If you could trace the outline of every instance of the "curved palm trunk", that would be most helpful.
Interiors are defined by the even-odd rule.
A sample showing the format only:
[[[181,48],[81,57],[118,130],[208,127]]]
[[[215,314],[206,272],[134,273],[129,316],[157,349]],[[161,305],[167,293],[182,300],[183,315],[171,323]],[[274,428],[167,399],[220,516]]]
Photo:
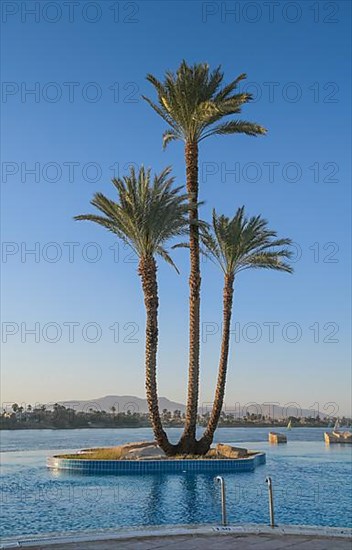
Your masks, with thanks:
[[[156,375],[156,364],[158,340],[158,291],[156,274],[157,270],[156,263],[152,256],[147,258],[141,258],[139,264],[139,274],[141,278],[146,312],[146,330],[145,353],[145,376],[146,394],[150,418],[155,438],[159,446],[169,455],[174,454],[174,446],[169,443],[167,436],[162,426],[159,411]]]
[[[188,382],[188,392],[186,410],[186,415],[184,431],[178,445],[178,452],[192,454],[195,452],[196,444],[196,430],[198,406],[199,382],[200,329],[200,286],[201,282],[200,271],[199,230],[197,223],[198,219],[198,142],[187,142],[185,146],[186,174],[187,189],[190,211],[189,210],[190,233],[190,270],[189,285],[190,289],[189,302],[189,359]]]
[[[205,431],[202,437],[197,444],[197,454],[205,454],[207,453],[213,441],[214,434],[220,418],[224,399],[228,361],[230,336],[230,331],[233,297],[233,290],[234,274],[229,275],[225,275],[225,279],[223,291],[223,327],[221,349],[218,374],[217,383],[214,401],[211,414]]]

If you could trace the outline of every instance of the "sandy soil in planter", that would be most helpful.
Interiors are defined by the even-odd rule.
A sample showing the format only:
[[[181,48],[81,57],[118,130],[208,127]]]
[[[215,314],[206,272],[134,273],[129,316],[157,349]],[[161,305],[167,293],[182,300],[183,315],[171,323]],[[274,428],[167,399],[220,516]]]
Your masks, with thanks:
[[[245,449],[219,443],[204,456],[194,455],[177,455],[173,457],[167,457],[163,450],[153,441],[140,442],[130,443],[113,447],[85,449],[73,454],[57,455],[57,458],[77,459],[88,460],[167,460],[193,459],[197,460],[210,459],[240,459],[252,457],[256,452]]]

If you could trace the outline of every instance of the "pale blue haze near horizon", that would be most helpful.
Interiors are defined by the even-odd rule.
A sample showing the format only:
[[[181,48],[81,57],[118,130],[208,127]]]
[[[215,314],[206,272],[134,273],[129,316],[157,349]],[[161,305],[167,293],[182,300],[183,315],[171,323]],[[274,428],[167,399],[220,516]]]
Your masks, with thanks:
[[[221,64],[227,81],[246,71],[256,100],[243,108],[242,118],[259,122],[269,129],[267,137],[226,136],[204,141],[200,147],[200,199],[205,201],[200,214],[208,220],[213,207],[229,216],[243,203],[249,215],[261,213],[280,236],[291,236],[298,252],[294,275],[258,271],[241,273],[235,286],[234,327],[226,401],[227,408],[252,402],[295,402],[306,408],[338,403],[338,414],[350,414],[351,381],[350,358],[350,167],[348,159],[350,150],[350,61],[350,2],[280,2],[271,21],[266,2],[255,2],[244,11],[245,2],[105,2],[87,8],[87,2],[80,2],[70,23],[66,3],[52,2],[45,12],[42,6],[36,16],[21,12],[21,2],[2,2],[2,109],[3,113],[2,154],[2,324],[2,401],[31,403],[73,399],[93,399],[107,394],[144,396],[143,345],[144,307],[135,264],[120,245],[118,255],[113,236],[91,224],[73,222],[73,215],[93,210],[88,201],[98,189],[113,198],[112,165],[123,175],[128,162],[150,166],[156,172],[171,164],[178,184],[183,184],[185,175],[182,143],[171,143],[164,153],[160,144],[165,125],[139,96],[155,94],[144,78],[149,71],[161,79],[166,69],[175,70],[184,57],[189,63],[206,61],[213,67]],[[160,344],[158,368],[160,394],[181,403],[186,399],[188,327],[188,252],[181,250],[173,252],[181,276],[160,262]],[[212,401],[218,359],[220,339],[222,276],[215,266],[203,263],[202,312],[201,401]],[[94,327],[82,336],[86,323],[97,323],[102,337],[93,344]],[[93,263],[94,248],[85,246],[89,242],[99,243],[102,258]],[[93,183],[94,166],[84,173],[86,163],[101,167],[101,175]],[[38,256],[21,256],[21,248],[33,249],[36,242]],[[78,323],[71,343],[67,323]],[[39,335],[24,334],[38,322]],[[38,177],[24,173],[37,163]],[[38,90],[39,96],[25,94],[25,87]],[[77,163],[70,182],[68,163]],[[72,262],[67,243],[76,243]],[[237,9],[237,14],[226,13],[221,6]],[[276,323],[272,339],[267,323]],[[59,166],[58,181],[53,181]]]

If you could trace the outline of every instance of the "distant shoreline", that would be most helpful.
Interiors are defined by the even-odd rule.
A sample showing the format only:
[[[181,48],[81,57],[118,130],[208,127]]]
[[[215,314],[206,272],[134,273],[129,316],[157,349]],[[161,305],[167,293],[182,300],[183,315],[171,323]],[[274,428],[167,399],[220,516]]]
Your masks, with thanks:
[[[67,430],[92,429],[132,429],[151,428],[151,426],[142,425],[138,426],[113,426],[69,426],[65,427],[45,426],[18,426],[10,428],[8,427],[0,427],[0,431],[16,431],[39,430],[56,430],[54,431]],[[280,429],[286,429],[287,424],[248,424],[246,425],[240,424],[234,425],[219,425],[218,428],[257,428]],[[333,429],[333,427],[322,424],[319,425],[311,423],[313,424],[308,424],[292,426],[292,429],[299,428],[318,428]],[[178,428],[183,428],[183,425],[175,426],[176,425],[164,426],[165,429]],[[204,426],[198,426],[201,428]]]

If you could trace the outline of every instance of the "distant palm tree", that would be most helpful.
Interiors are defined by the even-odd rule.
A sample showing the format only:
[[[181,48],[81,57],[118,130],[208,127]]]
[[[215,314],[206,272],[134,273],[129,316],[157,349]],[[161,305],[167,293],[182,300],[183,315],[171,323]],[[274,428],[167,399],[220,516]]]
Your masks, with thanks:
[[[176,73],[166,72],[164,83],[149,73],[146,78],[155,88],[157,95],[157,103],[143,96],[148,103],[169,126],[163,135],[163,146],[174,140],[182,140],[185,144],[186,177],[189,206],[190,237],[189,242],[190,254],[189,347],[188,395],[187,400],[185,428],[179,446],[180,452],[193,453],[196,442],[196,429],[198,405],[199,383],[200,326],[200,287],[201,283],[200,266],[198,212],[198,143],[210,136],[242,133],[253,136],[267,133],[265,129],[258,124],[241,120],[226,120],[226,117],[240,114],[242,106],[250,101],[251,93],[235,93],[238,83],[247,76],[243,73],[227,85],[223,85],[224,74],[219,67],[212,71],[206,63],[195,64],[191,66],[183,60]]]
[[[222,339],[217,382],[214,402],[205,432],[197,444],[196,454],[205,454],[210,448],[221,413],[224,399],[230,340],[230,329],[235,278],[242,270],[263,268],[292,273],[294,269],[285,261],[291,257],[291,253],[288,248],[291,243],[290,239],[277,239],[277,233],[267,228],[268,222],[259,215],[248,219],[244,216],[244,207],[238,209],[234,217],[230,219],[213,211],[212,230],[207,232],[203,227],[203,234],[202,241],[205,246],[205,253],[213,259],[220,267],[224,275],[223,300],[223,318]]]
[[[150,170],[146,170],[142,167],[137,175],[132,167],[129,175],[121,179],[114,179],[113,183],[118,195],[118,202],[109,199],[101,193],[96,193],[91,203],[104,215],[87,214],[74,217],[78,220],[86,220],[94,222],[106,228],[131,247],[139,259],[138,273],[141,277],[146,313],[145,372],[146,393],[150,417],[156,440],[162,449],[168,454],[173,454],[175,448],[169,442],[166,434],[163,429],[159,411],[156,375],[156,368],[158,337],[158,293],[156,256],[160,256],[177,269],[165,247],[171,239],[188,232],[188,211],[187,196],[180,193],[182,187],[174,188],[170,167],[164,170],[151,181]]]

